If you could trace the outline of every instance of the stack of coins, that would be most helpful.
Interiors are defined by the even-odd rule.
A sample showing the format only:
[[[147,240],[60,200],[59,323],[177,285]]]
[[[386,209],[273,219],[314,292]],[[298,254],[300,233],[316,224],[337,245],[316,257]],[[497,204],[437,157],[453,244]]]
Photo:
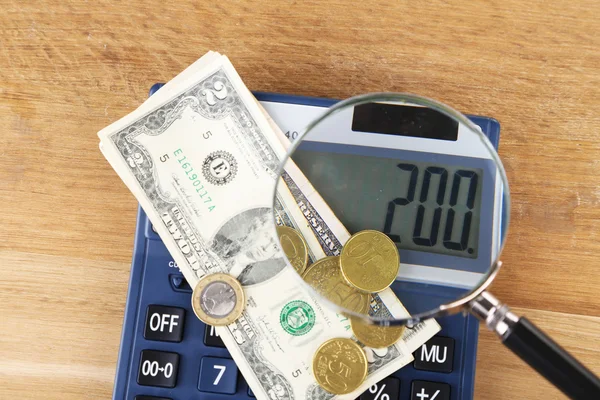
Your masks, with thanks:
[[[300,275],[312,286],[326,297],[330,292],[331,287],[337,287],[337,278],[331,269],[334,267],[340,270],[340,276],[343,282],[357,291],[368,294],[380,292],[389,287],[395,279],[398,272],[400,260],[396,245],[388,236],[380,232],[372,230],[365,230],[352,235],[343,248],[340,257],[326,257],[316,262],[309,267],[308,248],[306,241],[298,231],[286,226],[278,226],[277,230],[281,246],[289,262]],[[337,299],[336,304],[341,305],[342,300]],[[349,309],[354,312],[355,307]]]
[[[303,275],[303,279],[320,294],[327,299],[340,307],[358,314],[367,314],[369,310],[371,298],[370,294],[361,291],[348,283],[343,276],[340,267],[340,257],[332,256],[321,259],[310,266]]]
[[[381,292],[390,286],[396,278],[400,263],[399,254],[395,243],[384,234],[373,230],[365,230],[352,235],[343,248],[340,256],[331,256],[323,258],[308,266],[307,244],[299,232],[289,227],[279,227],[278,232],[282,247],[290,263],[308,284],[316,291],[328,300],[345,310],[368,317],[373,293]],[[349,338],[334,338],[322,344],[315,353],[313,360],[313,372],[316,380],[322,388],[333,394],[347,394],[357,389],[367,376],[367,362],[365,353],[359,344]],[[350,316],[352,330],[357,340],[363,345],[374,348],[383,348],[391,346],[402,337],[405,327],[387,327],[370,323],[367,319]],[[329,366],[344,364],[348,369],[343,375]]]
[[[343,248],[340,256],[331,256],[318,260],[307,268],[308,256],[302,258],[297,255],[306,243],[298,232],[291,228],[281,227],[287,229],[284,237],[280,233],[280,238],[286,237],[286,242],[281,238],[282,246],[290,262],[307,283],[323,296],[339,306],[359,314],[368,314],[371,294],[383,291],[391,285],[396,278],[399,268],[400,260],[398,251],[394,242],[381,232],[370,230],[361,231],[353,235],[347,242]],[[294,239],[299,245],[291,245]]]
[[[400,263],[399,253],[395,244],[386,234],[372,230],[365,230],[352,235],[343,248],[340,256],[332,256],[321,259],[308,267],[308,254],[306,241],[298,231],[289,227],[281,226],[277,228],[281,245],[290,263],[309,285],[325,298],[342,308],[357,314],[368,315],[373,293],[381,292],[390,286],[396,278]],[[374,325],[353,317],[353,331],[358,340],[370,347],[386,347],[396,342],[404,332],[402,327],[391,328]]]
[[[340,264],[342,275],[349,284],[362,292],[375,293],[382,291],[390,286],[394,281],[399,271],[400,261],[398,250],[394,242],[386,235],[380,232],[372,230],[365,230],[354,234],[346,243],[341,253]],[[357,339],[365,345],[374,348],[381,348],[391,346],[401,338],[404,332],[405,326],[394,327],[382,326],[371,324],[366,320],[355,317],[351,317],[351,323],[352,331]]]

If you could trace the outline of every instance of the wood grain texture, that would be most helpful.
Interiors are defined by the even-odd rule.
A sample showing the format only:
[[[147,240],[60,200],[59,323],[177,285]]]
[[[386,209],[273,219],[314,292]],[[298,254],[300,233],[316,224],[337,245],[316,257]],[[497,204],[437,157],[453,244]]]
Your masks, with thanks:
[[[109,399],[111,394],[132,250],[136,202],[99,153],[96,132],[141,104],[152,84],[172,77],[211,48],[228,55],[251,90],[340,98],[371,91],[406,91],[436,98],[466,113],[494,116],[502,125],[500,153],[508,172],[512,193],[512,221],[503,260],[505,266],[493,288],[496,295],[529,316],[600,374],[600,173],[600,106],[600,3],[596,1],[489,0],[453,3],[444,1],[285,1],[219,2],[132,0],[128,2],[0,0],[0,224],[0,399]],[[561,398],[560,394],[495,341],[491,334],[482,330],[478,355],[476,399]]]

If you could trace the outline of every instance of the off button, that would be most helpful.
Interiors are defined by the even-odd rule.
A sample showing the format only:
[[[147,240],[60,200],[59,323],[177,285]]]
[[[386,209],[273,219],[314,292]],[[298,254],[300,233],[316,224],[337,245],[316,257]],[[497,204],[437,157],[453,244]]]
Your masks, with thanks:
[[[183,335],[185,313],[185,309],[176,307],[171,307],[159,305],[149,305],[147,310],[145,323],[144,338],[148,340],[174,342],[181,342]]]

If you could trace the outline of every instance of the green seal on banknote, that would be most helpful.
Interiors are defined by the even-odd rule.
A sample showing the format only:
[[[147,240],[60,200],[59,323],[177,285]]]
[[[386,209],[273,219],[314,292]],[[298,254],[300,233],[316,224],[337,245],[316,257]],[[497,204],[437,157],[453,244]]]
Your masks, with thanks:
[[[309,332],[315,324],[315,313],[312,307],[304,301],[296,300],[288,303],[284,306],[280,314],[280,322],[283,329],[290,334],[296,336],[300,336]]]

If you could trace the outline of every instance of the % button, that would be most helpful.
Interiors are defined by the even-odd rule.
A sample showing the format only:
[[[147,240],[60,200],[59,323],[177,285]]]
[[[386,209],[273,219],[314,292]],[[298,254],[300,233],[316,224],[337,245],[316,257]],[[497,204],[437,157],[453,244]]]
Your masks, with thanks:
[[[381,381],[376,384],[372,385],[369,389],[360,396],[359,400],[399,400],[400,387],[400,383],[399,379],[392,377],[387,377]]]

